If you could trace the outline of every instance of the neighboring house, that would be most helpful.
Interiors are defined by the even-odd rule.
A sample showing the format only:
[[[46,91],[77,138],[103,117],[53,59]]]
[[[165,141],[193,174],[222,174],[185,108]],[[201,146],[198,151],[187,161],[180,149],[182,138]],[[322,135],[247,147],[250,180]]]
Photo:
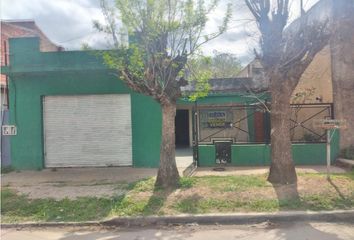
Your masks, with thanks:
[[[329,46],[327,46],[317,54],[312,62],[303,74],[297,86],[292,95],[290,103],[296,108],[292,113],[291,120],[291,135],[293,139],[317,139],[318,130],[314,128],[314,120],[321,118],[330,118],[335,115],[333,109],[333,102],[331,59]],[[255,85],[265,87],[269,84],[264,79],[264,72],[259,60],[255,59],[242,70],[238,76],[239,77],[247,76],[251,78]]]
[[[341,148],[349,147],[350,145],[354,145],[354,109],[353,105],[354,101],[354,25],[354,1],[350,0],[338,0],[332,3],[334,7],[333,12],[334,20],[333,24],[335,30],[334,37],[331,41],[331,49],[330,47],[331,55],[332,77],[333,96],[335,117],[336,119],[346,119],[347,123],[347,128],[341,131],[340,140],[340,144]]]
[[[6,66],[9,62],[9,56],[8,51],[9,45],[8,40],[9,38],[28,37],[40,37],[40,47],[41,51],[45,52],[56,51],[62,51],[63,48],[55,44],[49,40],[47,36],[43,33],[33,20],[1,20],[1,66]],[[1,74],[0,76],[1,94],[2,98],[1,101],[2,105],[2,109],[8,109],[7,86],[7,81],[6,76]]]
[[[255,77],[255,76],[263,73],[263,68],[259,60],[259,59],[256,58],[248,64],[241,70],[237,76],[238,77],[244,77],[251,78]]]
[[[321,0],[310,9],[307,13],[310,17],[310,21],[323,21],[327,16],[330,19],[329,26],[333,32],[333,37],[328,45],[317,54],[309,66],[303,74],[297,86],[292,95],[291,104],[332,104],[333,108],[333,116],[337,119],[346,120],[347,124],[347,128],[342,130],[340,136],[340,145],[342,149],[354,144],[354,107],[352,107],[354,100],[354,17],[354,1],[348,0]],[[260,74],[262,67],[258,59],[255,59],[241,71],[238,77],[250,77],[260,79]],[[293,28],[299,27],[299,21],[296,21],[288,27]],[[307,115],[300,115],[300,118],[306,119]]]

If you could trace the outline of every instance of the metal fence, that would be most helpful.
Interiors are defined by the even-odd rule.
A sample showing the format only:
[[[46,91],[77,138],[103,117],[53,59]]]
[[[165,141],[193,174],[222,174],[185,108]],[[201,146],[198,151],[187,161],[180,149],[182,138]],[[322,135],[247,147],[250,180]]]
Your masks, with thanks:
[[[333,104],[300,104],[298,105],[292,105],[292,112],[290,118],[291,126],[290,130],[291,138],[292,142],[312,143],[321,142],[326,142],[326,129],[316,128],[313,123],[318,119],[333,119]]]
[[[220,141],[228,141],[232,143],[243,144],[266,143],[270,143],[270,114],[262,103],[255,105],[238,105],[234,106],[220,105],[215,105],[201,106],[195,105],[194,110],[195,115],[193,127],[194,139],[194,145],[199,144],[213,144]],[[295,104],[291,105],[290,130],[291,141],[295,143],[321,143],[326,141],[326,135],[325,130],[314,128],[313,123],[316,119],[333,118],[333,108],[332,104]]]

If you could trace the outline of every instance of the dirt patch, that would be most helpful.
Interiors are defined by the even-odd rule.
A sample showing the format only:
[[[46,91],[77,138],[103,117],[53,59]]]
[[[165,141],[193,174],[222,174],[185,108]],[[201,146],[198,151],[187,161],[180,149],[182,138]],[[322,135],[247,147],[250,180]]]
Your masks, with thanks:
[[[1,186],[16,190],[20,194],[26,194],[30,199],[51,198],[58,200],[65,198],[74,199],[81,197],[111,197],[124,194],[126,190],[124,188],[128,183],[151,177],[156,175],[156,169],[150,168],[113,167],[111,168],[59,168],[54,171],[53,169],[47,169],[40,171],[28,171],[12,172],[1,176]]]
[[[344,178],[332,177],[331,182],[326,179],[326,176],[322,175],[317,176],[298,176],[298,192],[303,195],[316,194],[318,195],[326,193],[334,193],[339,191],[342,195],[350,196],[354,194],[354,181],[350,181],[348,178]]]
[[[118,189],[116,185],[106,185],[84,186],[57,186],[49,184],[41,184],[43,185],[31,186],[18,186],[10,187],[10,189],[13,189],[20,194],[24,194],[30,199],[35,199],[52,198],[56,200],[59,200],[67,198],[70,199],[75,199],[81,197],[88,197],[107,198],[115,196],[123,195],[126,191],[122,189]]]

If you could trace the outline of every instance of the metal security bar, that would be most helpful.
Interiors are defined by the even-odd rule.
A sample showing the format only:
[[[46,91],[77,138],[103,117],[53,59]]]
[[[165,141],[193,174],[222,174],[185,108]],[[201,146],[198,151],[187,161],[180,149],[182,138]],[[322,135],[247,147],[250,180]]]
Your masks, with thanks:
[[[195,103],[194,111],[195,115],[194,122],[194,145],[203,144],[212,144],[217,141],[230,141],[233,143],[241,144],[270,143],[270,114],[261,104],[253,105],[241,105],[231,106],[219,105],[199,106]],[[291,140],[296,143],[303,142],[320,143],[325,142],[326,133],[321,129],[314,128],[313,123],[316,119],[333,118],[333,108],[332,104],[291,104],[290,129]]]
[[[254,122],[254,115],[257,114],[266,115],[266,117],[261,119],[269,118],[267,113],[261,105],[245,105],[229,106],[215,105],[213,106],[198,106],[195,112],[197,116],[195,120],[196,129],[195,133],[199,136],[196,138],[199,144],[212,144],[216,141],[230,141],[233,143],[252,143],[267,142],[265,131],[269,131],[265,120],[258,131],[262,131],[262,136],[264,136],[261,140],[255,141]]]
[[[298,105],[292,105],[292,113],[290,118],[291,124],[290,133],[292,142],[313,143],[322,143],[326,142],[326,130],[322,129],[315,128],[313,123],[319,119],[333,119],[333,104],[300,104]]]

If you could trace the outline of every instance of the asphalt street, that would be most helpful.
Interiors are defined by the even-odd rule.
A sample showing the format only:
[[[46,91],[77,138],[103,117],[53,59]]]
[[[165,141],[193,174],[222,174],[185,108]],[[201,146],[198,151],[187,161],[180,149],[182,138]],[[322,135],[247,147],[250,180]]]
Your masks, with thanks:
[[[354,239],[354,225],[346,223],[321,223],[317,222],[277,223],[265,222],[265,223],[249,225],[212,225],[202,226],[195,224],[190,224],[178,226],[165,226],[158,228],[106,228],[92,227],[88,228],[72,227],[60,228],[2,229],[1,234],[1,239],[6,240],[116,240],[145,240],[149,239],[160,240],[183,240],[181,239],[194,240],[226,240],[231,239],[246,240],[281,240],[285,239],[290,240],[350,240]]]

